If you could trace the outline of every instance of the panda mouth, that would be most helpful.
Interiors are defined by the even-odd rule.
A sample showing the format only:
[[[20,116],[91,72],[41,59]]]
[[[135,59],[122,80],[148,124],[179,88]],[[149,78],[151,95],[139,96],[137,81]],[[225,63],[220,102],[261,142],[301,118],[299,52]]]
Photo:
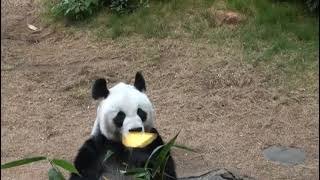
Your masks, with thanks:
[[[148,126],[145,126],[141,127],[136,127],[125,130],[123,129],[120,130],[121,139],[124,135],[125,136],[129,133],[133,133],[133,132],[137,133],[139,132],[146,133],[150,133],[152,129],[152,127]]]

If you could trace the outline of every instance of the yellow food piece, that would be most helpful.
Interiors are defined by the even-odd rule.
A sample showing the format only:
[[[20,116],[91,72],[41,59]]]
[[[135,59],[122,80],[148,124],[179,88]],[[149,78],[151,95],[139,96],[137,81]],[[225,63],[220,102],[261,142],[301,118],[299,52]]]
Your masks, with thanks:
[[[157,135],[158,134],[152,133],[134,132],[129,132],[127,135],[122,138],[122,142],[126,147],[137,148],[143,148],[150,144],[150,143],[156,139]]]

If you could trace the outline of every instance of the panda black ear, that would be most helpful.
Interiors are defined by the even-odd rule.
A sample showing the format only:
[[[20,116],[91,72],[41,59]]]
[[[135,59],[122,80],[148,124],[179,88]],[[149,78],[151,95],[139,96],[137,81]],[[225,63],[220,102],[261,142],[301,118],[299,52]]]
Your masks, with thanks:
[[[142,91],[140,92],[146,91],[146,87],[144,78],[141,72],[137,72],[135,76],[135,78],[134,87],[140,91]]]
[[[107,84],[105,79],[103,78],[99,78],[101,79],[97,79],[94,83],[92,89],[92,95],[93,99],[98,100],[96,99],[102,98],[106,98],[108,96],[109,92],[107,88]]]

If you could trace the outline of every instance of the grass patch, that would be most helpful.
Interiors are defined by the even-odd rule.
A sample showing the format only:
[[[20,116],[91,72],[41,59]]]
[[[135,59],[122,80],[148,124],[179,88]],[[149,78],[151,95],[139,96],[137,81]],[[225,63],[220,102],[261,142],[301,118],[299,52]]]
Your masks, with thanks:
[[[284,86],[290,89],[298,87],[302,87],[312,89],[316,88],[316,82],[319,72],[318,66],[319,64],[319,18],[309,14],[302,4],[298,3],[263,0],[264,1],[244,0],[228,0],[228,8],[242,12],[253,17],[249,19],[248,23],[239,29],[240,39],[242,41],[246,60],[250,63],[268,73],[274,75],[275,80],[271,82],[278,86]]]
[[[246,61],[265,72],[269,73],[272,77],[271,84],[278,86],[285,86],[291,88],[301,87],[314,88],[316,83],[319,72],[319,17],[309,14],[303,3],[288,1],[262,0],[189,0],[164,0],[160,1],[150,1],[150,8],[141,8],[128,15],[118,15],[114,14],[107,8],[102,9],[99,13],[92,17],[81,22],[74,23],[66,30],[71,31],[81,30],[91,32],[98,41],[107,38],[117,39],[119,37],[141,36],[145,38],[183,38],[200,39],[207,42],[218,44],[223,44],[227,42],[236,41],[242,42],[243,51]],[[214,17],[213,9],[229,9],[243,13],[247,16],[247,22],[234,28],[230,28],[226,26],[217,26]],[[62,22],[54,20],[48,13],[43,18],[50,21]],[[155,57],[154,62],[158,62],[159,58]],[[61,28],[61,23],[52,23],[60,26]],[[47,4],[46,7],[50,7],[53,4]]]
[[[187,33],[194,37],[198,37],[202,36],[204,30],[207,29],[206,22],[207,20],[201,16],[198,17],[195,13],[202,12],[213,4],[216,0],[201,0],[197,1],[191,0],[164,0],[160,1],[150,1],[149,8],[140,8],[128,15],[113,14],[109,8],[103,8],[100,12],[92,17],[81,22],[76,22],[72,23],[72,27],[67,29],[71,30],[79,29],[92,31],[98,39],[111,38],[115,39],[121,36],[141,35],[146,38],[180,37],[181,34]],[[61,27],[60,21],[53,18],[52,14],[48,13],[53,6],[54,2],[47,0],[42,3],[43,11],[43,18],[45,22],[53,23]],[[200,22],[194,25],[190,28],[190,25],[196,22]]]
[[[75,88],[72,93],[71,96],[77,99],[84,100],[86,99],[89,93],[90,92],[86,89],[78,87],[79,88]]]
[[[16,67],[13,65],[8,64],[4,64],[2,65],[1,66],[1,70],[6,71],[10,71],[14,69]]]

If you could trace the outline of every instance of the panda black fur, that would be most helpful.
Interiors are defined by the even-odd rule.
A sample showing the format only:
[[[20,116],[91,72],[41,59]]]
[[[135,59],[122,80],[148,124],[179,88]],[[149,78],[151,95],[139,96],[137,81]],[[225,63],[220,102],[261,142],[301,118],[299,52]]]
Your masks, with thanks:
[[[138,167],[143,167],[146,161],[154,149],[164,144],[162,139],[158,132],[153,126],[154,114],[153,106],[145,93],[146,89],[145,80],[139,71],[135,77],[134,86],[122,83],[117,84],[112,88],[108,90],[105,79],[97,79],[94,84],[92,90],[92,97],[96,100],[100,100],[97,110],[97,116],[92,131],[91,136],[82,146],[79,150],[73,163],[82,176],[71,173],[70,180],[99,180],[104,174],[109,180],[124,179],[132,179],[132,177],[122,175],[119,170],[123,170]],[[157,133],[157,139],[145,148],[138,148],[134,149],[126,148],[121,142],[122,135],[131,131],[141,131]],[[169,180],[176,179],[176,175],[174,162],[170,154],[166,166],[164,179]],[[104,163],[103,163],[107,150],[111,150],[114,154]]]

